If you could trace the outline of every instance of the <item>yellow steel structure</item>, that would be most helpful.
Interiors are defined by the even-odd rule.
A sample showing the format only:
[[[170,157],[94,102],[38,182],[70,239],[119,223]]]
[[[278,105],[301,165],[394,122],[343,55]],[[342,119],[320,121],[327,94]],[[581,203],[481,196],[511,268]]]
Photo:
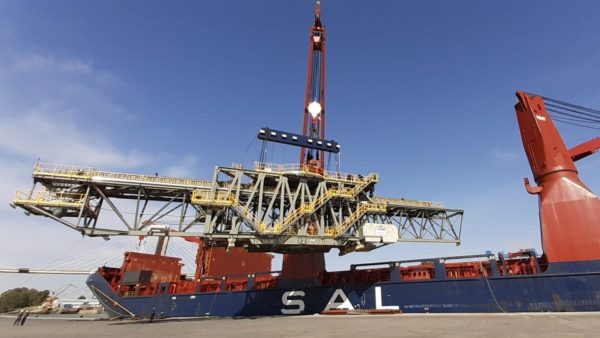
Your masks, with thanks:
[[[200,236],[219,246],[244,246],[256,251],[299,252],[327,251],[333,247],[345,252],[371,250],[383,244],[362,241],[360,228],[367,222],[397,226],[399,241],[460,242],[463,210],[444,209],[442,203],[398,198],[379,197],[373,193],[380,176],[374,173],[367,175],[333,172],[306,165],[283,165],[257,162],[250,170],[238,165],[216,168],[212,181],[196,179],[114,172],[92,168],[43,163],[36,163],[33,169],[34,188],[30,191],[18,190],[12,206],[24,208],[30,214],[48,217],[88,236],[142,235],[177,236]],[[102,210],[113,211],[124,227],[98,227],[98,218]],[[127,205],[135,210],[123,211],[122,205]]]
[[[39,162],[34,165],[33,176],[35,177],[52,179],[61,180],[59,179],[81,181],[96,181],[100,182],[105,181],[121,181],[131,183],[157,184],[164,185],[211,188],[212,181],[185,178],[169,177],[154,175],[146,175],[105,171],[97,170],[91,167],[81,167],[57,164],[43,163]]]
[[[85,205],[87,195],[79,193],[59,192],[51,192],[46,189],[43,189],[37,192],[32,196],[19,188],[16,192],[14,202],[15,204],[24,205],[26,204],[31,205],[35,205],[51,207],[79,208]]]

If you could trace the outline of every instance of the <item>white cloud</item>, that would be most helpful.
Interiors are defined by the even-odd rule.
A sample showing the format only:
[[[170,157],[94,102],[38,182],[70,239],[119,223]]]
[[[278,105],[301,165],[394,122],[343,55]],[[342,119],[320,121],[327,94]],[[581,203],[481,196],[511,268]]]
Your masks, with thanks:
[[[53,118],[44,113],[44,108],[39,108],[18,117],[8,118],[0,118],[0,149],[26,158],[30,162],[40,157],[44,161],[50,161],[65,164],[70,164],[98,166],[136,167],[145,162],[145,156],[133,150],[126,151],[120,150],[104,140],[100,136],[87,133],[70,121],[61,121]]]
[[[1,72],[10,73],[25,73],[43,69],[48,67],[52,64],[52,60],[50,58],[40,55],[36,54],[20,58],[15,62],[11,64],[5,65],[0,70]]]
[[[6,215],[2,213],[8,212],[12,214],[15,211],[8,206],[15,196],[15,192],[17,188],[22,188],[31,187],[30,173],[33,167],[33,163],[28,164],[21,161],[3,160],[0,164],[0,174],[2,178],[0,181],[0,215],[2,215],[2,219],[0,219],[0,227],[3,223],[7,223],[5,219]]]
[[[111,134],[113,123],[117,124],[132,115],[112,98],[128,87],[118,77],[106,71],[94,68],[91,61],[85,61],[75,58],[61,58],[37,53],[21,55],[13,51],[0,55],[0,157],[4,153],[12,157],[20,158],[30,164],[38,158],[48,161],[69,164],[129,168],[139,166],[146,162],[148,157],[133,149],[123,149],[110,141],[115,135]]]
[[[504,151],[497,149],[492,150],[492,155],[493,159],[500,161],[513,161],[519,159],[520,154],[519,156],[514,152],[508,151]]]
[[[0,73],[5,77],[10,75],[27,76],[52,75],[52,80],[57,80],[58,77],[73,74],[77,74],[83,76],[80,80],[84,79],[88,81],[92,81],[91,85],[100,83],[115,86],[125,86],[125,83],[120,80],[112,73],[99,69],[94,68],[92,60],[83,61],[77,58],[68,59],[66,58],[59,58],[49,55],[44,55],[36,53],[22,55],[14,52],[2,55],[3,63],[0,67]],[[59,80],[55,85],[59,86],[66,83]],[[70,78],[71,82],[78,79]]]
[[[169,166],[165,169],[165,173],[160,173],[160,175],[175,177],[193,177],[198,162],[196,156],[189,155],[184,157],[176,163]]]
[[[138,151],[129,144],[118,139],[118,124],[130,123],[135,116],[117,100],[129,87],[114,74],[96,68],[92,61],[37,54],[0,53],[0,177],[0,228],[3,234],[0,238],[0,266],[12,266],[36,268],[59,265],[66,258],[70,268],[88,268],[108,263],[119,267],[125,247],[120,248],[114,244],[135,242],[135,238],[119,238],[106,242],[97,238],[82,240],[79,234],[47,218],[34,216],[26,217],[20,209],[15,210],[9,207],[9,202],[14,198],[15,188],[31,188],[31,171],[35,160],[39,158],[43,161],[95,167],[101,169],[131,171],[140,167],[156,167],[161,175],[184,177],[192,176],[199,160],[194,155],[174,159],[174,154],[149,154]],[[0,291],[19,286],[37,287],[41,289],[61,287],[65,283],[77,280],[77,284],[83,286],[83,278],[71,277],[4,275],[0,279]],[[107,209],[101,214],[101,228],[122,228],[121,221]],[[86,266],[78,266],[85,252],[93,252],[101,261],[85,260]],[[132,201],[115,201],[123,211],[133,210]],[[65,257],[61,256],[75,243],[80,243]],[[193,260],[187,267],[193,268]],[[134,217],[127,212],[126,217]]]
[[[0,177],[0,228],[3,234],[0,238],[0,255],[3,259],[0,265],[15,265],[29,267],[39,267],[48,264],[67,248],[80,239],[80,235],[49,219],[41,217],[25,217],[21,210],[14,210],[7,206],[14,196],[15,188],[31,188],[31,172],[33,163],[38,157],[45,161],[88,166],[130,168],[146,164],[151,157],[125,144],[121,144],[114,140],[117,132],[114,124],[121,123],[132,115],[116,99],[127,87],[115,74],[95,68],[92,62],[73,58],[61,58],[43,54],[20,54],[7,48],[0,53]],[[3,275],[0,279],[0,290],[24,285],[45,288],[59,287],[66,280],[53,277]],[[105,245],[105,241],[89,239],[86,243],[87,250]]]
[[[88,74],[92,72],[92,67],[90,62],[85,63],[79,60],[68,60],[61,65],[61,70],[71,72],[81,73]]]

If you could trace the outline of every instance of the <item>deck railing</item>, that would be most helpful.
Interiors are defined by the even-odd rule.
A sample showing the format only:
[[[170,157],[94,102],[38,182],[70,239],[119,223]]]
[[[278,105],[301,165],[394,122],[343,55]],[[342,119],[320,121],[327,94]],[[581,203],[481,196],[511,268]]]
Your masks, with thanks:
[[[443,203],[439,202],[426,201],[416,200],[397,198],[392,198],[376,196],[373,199],[374,202],[381,203],[385,203],[393,205],[409,206],[418,207],[442,208],[443,208]]]
[[[44,188],[36,192],[31,195],[23,190],[18,189],[15,194],[14,203],[24,205],[24,204],[42,206],[69,207],[76,207],[78,208],[85,203],[85,194],[69,192],[51,192]]]
[[[369,179],[374,182],[378,182],[379,178],[378,174],[374,173],[370,173],[366,177],[359,174],[335,172],[336,171],[330,171],[314,166],[306,164],[275,164],[271,163],[255,162],[254,170],[279,173],[301,173],[316,174],[324,177],[324,178],[349,182],[359,183]]]
[[[139,182],[182,186],[201,187],[212,187],[212,182],[207,180],[203,180],[152,175],[148,175],[123,173],[97,170],[91,167],[82,167],[67,165],[37,162],[34,166],[33,175],[39,177],[61,178],[65,179],[89,181],[96,179],[108,179]]]

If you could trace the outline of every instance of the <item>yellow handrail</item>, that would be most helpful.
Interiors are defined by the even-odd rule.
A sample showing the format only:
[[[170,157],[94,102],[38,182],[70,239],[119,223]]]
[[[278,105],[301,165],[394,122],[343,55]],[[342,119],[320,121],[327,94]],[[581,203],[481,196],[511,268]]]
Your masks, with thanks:
[[[259,162],[255,162],[254,166],[254,170],[261,171],[279,173],[300,173],[298,172],[313,174],[317,174],[323,176],[323,177],[340,181],[360,183],[365,180],[372,180],[372,182],[378,182],[378,174],[371,173],[365,177],[359,174],[343,173],[321,169],[313,166],[301,164],[278,164]]]
[[[332,198],[335,197],[352,197],[352,193],[348,193],[348,190],[329,189],[323,194],[318,198],[311,202],[302,204],[302,205],[287,216],[284,220],[280,222],[275,225],[275,231],[278,232],[282,231],[288,227],[296,221],[302,216],[313,212],[319,208]]]
[[[378,180],[378,176],[375,174],[371,174],[362,180],[351,189],[347,190],[345,189],[340,190],[336,189],[330,189],[312,202],[301,205],[301,207],[296,209],[283,220],[275,225],[275,232],[283,231],[305,214],[312,213],[323,205],[333,197],[345,197],[350,198],[354,197],[368,185]]]
[[[257,219],[254,213],[253,213],[246,207],[240,204],[238,199],[232,193],[230,197],[233,207],[238,210],[238,214],[249,223],[257,229],[259,233],[268,233],[267,228],[265,223]]]
[[[386,203],[396,205],[409,206],[422,207],[426,207],[443,208],[443,203],[439,202],[426,201],[397,198],[389,198],[385,197],[375,196],[373,200],[380,203]]]
[[[81,167],[66,165],[46,163],[37,162],[34,166],[33,175],[38,176],[79,180],[89,181],[93,179],[103,178],[121,180],[142,182],[162,184],[180,185],[202,187],[212,187],[212,181],[184,178],[170,177],[154,175],[148,175],[103,171],[97,170],[91,167]]]
[[[192,204],[205,205],[211,205],[228,206],[232,204],[234,197],[231,193],[223,191],[218,191],[216,192],[196,189],[192,191],[191,200]]]
[[[81,193],[65,192],[51,192],[44,188],[30,197],[28,193],[20,189],[17,190],[15,194],[14,203],[23,205],[27,204],[29,205],[67,207],[79,207],[85,203],[85,194]]]
[[[387,211],[387,203],[361,203],[358,207],[356,211],[354,212],[347,218],[337,227],[335,227],[328,232],[332,233],[334,236],[338,236],[342,234],[353,224],[357,221],[365,214],[368,212],[376,212],[378,213]]]

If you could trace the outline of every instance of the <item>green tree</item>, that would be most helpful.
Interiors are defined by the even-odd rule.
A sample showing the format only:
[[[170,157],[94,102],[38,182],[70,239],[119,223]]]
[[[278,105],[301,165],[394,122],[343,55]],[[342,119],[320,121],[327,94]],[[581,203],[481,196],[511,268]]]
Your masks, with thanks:
[[[17,309],[30,306],[39,305],[47,298],[49,294],[49,290],[39,291],[35,289],[29,289],[24,287],[22,288],[17,288],[9,290],[5,292],[0,295],[0,313],[8,312]]]

